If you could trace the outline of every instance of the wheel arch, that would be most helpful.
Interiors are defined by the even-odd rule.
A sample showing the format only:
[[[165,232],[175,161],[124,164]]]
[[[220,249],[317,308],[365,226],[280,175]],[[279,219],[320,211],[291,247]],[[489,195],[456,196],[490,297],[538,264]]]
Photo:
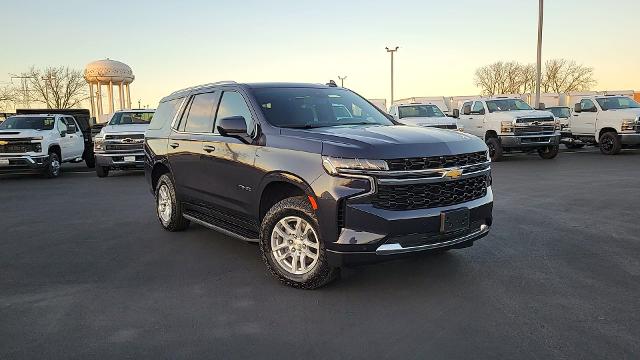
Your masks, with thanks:
[[[60,145],[56,144],[51,144],[50,146],[49,144],[48,153],[49,153],[53,151],[54,152],[58,155],[60,163],[61,161],[62,163],[62,158],[61,149]]]
[[[151,173],[151,182],[152,190],[155,192],[156,187],[160,177],[165,174],[170,174],[168,175],[172,176],[171,170],[167,163],[163,162],[157,162],[153,165]]]
[[[600,139],[602,136],[604,134],[608,132],[612,132],[616,134],[617,136],[617,130],[611,127],[603,127],[598,133],[597,141],[599,144]]]
[[[271,207],[278,202],[286,198],[296,196],[308,196],[314,194],[309,184],[299,177],[293,174],[285,172],[277,172],[266,175],[260,186],[260,193],[258,205],[256,211],[259,223],[264,217]]]
[[[497,132],[494,130],[487,130],[485,133],[485,141],[491,138],[497,138],[499,139]]]

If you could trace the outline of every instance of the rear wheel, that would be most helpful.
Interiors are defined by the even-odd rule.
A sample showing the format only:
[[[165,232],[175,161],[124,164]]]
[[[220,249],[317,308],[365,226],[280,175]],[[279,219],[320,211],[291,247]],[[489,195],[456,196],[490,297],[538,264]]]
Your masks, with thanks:
[[[541,158],[544,159],[551,159],[555,158],[558,154],[559,150],[559,146],[557,145],[553,145],[555,146],[550,146],[543,148],[538,149],[538,153]]]
[[[501,144],[498,138],[493,137],[486,140],[487,147],[489,148],[489,155],[491,159],[492,162],[498,162],[502,160],[503,154],[503,149]]]
[[[165,174],[159,178],[155,191],[157,216],[159,221],[165,230],[173,232],[185,230],[191,222],[183,217],[183,209],[182,202],[177,199],[173,183],[169,175]]]
[[[50,152],[49,155],[49,162],[45,170],[43,175],[47,178],[55,178],[61,175],[61,163],[60,158],[56,152]]]
[[[328,261],[324,244],[319,235],[317,218],[306,197],[294,197],[282,200],[273,206],[265,216],[261,226],[260,245],[263,259],[267,267],[274,276],[283,283],[292,287],[306,289],[314,289],[324,286],[336,278],[339,274],[339,269],[330,267]]]
[[[109,167],[99,166],[95,168],[96,170],[96,174],[99,178],[103,178],[108,176],[110,171]]]
[[[615,132],[606,132],[600,137],[599,141],[599,145],[601,153],[608,155],[614,155],[618,154],[621,150],[622,146],[621,142],[619,138]]]

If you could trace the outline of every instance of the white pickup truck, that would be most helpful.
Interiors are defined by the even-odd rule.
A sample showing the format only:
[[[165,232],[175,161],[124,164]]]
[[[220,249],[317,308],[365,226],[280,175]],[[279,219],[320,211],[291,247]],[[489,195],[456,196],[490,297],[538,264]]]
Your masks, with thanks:
[[[144,154],[143,150],[144,136],[146,130],[154,114],[155,110],[121,110],[112,114],[106,126],[104,126],[94,140],[94,152],[96,161],[96,173],[98,177],[107,177],[111,169],[112,170],[142,169],[144,165]]]
[[[526,102],[518,98],[499,98],[482,99],[465,101],[460,110],[454,108],[454,116],[459,118],[458,123],[467,133],[475,135],[486,141],[492,161],[500,161],[505,153],[517,151],[528,152],[537,151],[540,157],[544,159],[553,159],[558,155],[560,135],[559,123],[550,112],[532,109]]]
[[[598,145],[602,153],[608,155],[618,154],[624,147],[640,147],[640,104],[629,97],[621,96],[597,95],[582,98],[579,103],[575,104],[573,115],[569,119],[568,129],[562,139],[567,145],[575,147],[586,144]]]
[[[411,103],[409,104],[393,104],[389,110],[389,114],[392,115],[395,120],[405,125],[425,127],[432,127],[445,129],[460,130],[456,119],[452,117],[447,117],[440,109],[437,105],[429,103]]]
[[[14,173],[33,172],[42,173],[45,177],[54,178],[60,175],[62,162],[83,162],[84,142],[83,134],[73,116],[54,114],[41,114],[39,115],[18,115],[10,117],[0,124],[0,173]]]

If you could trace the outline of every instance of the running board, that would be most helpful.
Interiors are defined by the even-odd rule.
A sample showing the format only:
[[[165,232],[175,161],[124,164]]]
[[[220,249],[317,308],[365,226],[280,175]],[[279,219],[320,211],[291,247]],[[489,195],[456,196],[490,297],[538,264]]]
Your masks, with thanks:
[[[200,225],[208,228],[228,236],[241,240],[248,242],[257,243],[259,242],[259,239],[251,239],[235,233],[225,229],[212,224],[187,214],[183,214],[184,218]]]

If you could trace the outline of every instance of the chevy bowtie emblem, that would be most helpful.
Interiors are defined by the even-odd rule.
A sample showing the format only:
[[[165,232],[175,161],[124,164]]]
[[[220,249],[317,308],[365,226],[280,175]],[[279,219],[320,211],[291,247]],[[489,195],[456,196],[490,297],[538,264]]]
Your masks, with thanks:
[[[8,141],[0,141],[0,145],[7,145],[8,143]]]
[[[133,143],[134,141],[133,139],[129,138],[124,138],[126,139],[122,139],[121,142],[124,143]]]
[[[444,174],[443,177],[451,179],[456,179],[462,176],[463,172],[462,170],[458,169],[449,169],[451,170],[447,170]]]

